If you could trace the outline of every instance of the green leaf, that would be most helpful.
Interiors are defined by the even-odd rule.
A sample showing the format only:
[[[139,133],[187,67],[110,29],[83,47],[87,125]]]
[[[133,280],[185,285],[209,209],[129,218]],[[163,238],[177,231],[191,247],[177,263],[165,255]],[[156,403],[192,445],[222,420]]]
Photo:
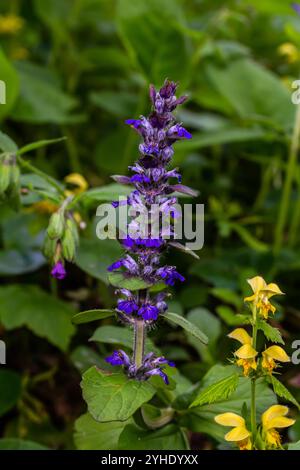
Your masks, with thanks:
[[[115,183],[109,184],[98,188],[94,188],[84,192],[80,198],[81,201],[86,204],[91,204],[92,202],[96,203],[101,202],[118,200],[121,195],[125,197],[131,193],[132,189],[130,186],[123,185]]]
[[[75,423],[75,432],[74,439],[77,449],[82,450],[118,450],[118,442],[120,435],[129,421],[117,421],[105,423],[101,423],[93,419],[93,418],[88,412],[78,418]]]
[[[114,310],[100,309],[92,309],[94,310],[89,310],[77,313],[72,318],[72,322],[75,324],[89,323],[90,322],[107,318],[114,315],[115,311]]]
[[[83,374],[87,370],[92,366],[96,366],[100,368],[105,366],[106,363],[103,357],[102,357],[94,350],[85,346],[78,346],[71,352],[70,358],[75,367]]]
[[[4,326],[8,330],[25,326],[31,330],[37,335],[46,338],[50,343],[65,351],[75,330],[71,322],[71,317],[73,313],[73,309],[66,303],[41,290],[38,286],[28,285],[24,286],[15,284],[15,285],[4,286],[0,287],[0,321]]]
[[[173,424],[168,425],[154,432],[142,429],[133,424],[128,424],[121,434],[119,440],[119,450],[185,450],[189,449],[187,438],[183,430],[182,430],[177,426]]]
[[[108,344],[119,344],[126,347],[131,350],[133,346],[133,331],[129,329],[123,327],[111,325],[105,325],[97,328],[94,333],[90,340],[91,341],[95,341]],[[146,340],[146,350],[150,352],[152,350],[156,349],[151,340],[148,337]]]
[[[1,389],[0,398],[0,416],[4,415],[7,412],[13,408],[17,403],[21,395],[21,376],[17,373],[11,370],[7,369],[0,369],[0,391]]]
[[[118,90],[119,91],[111,91],[91,92],[89,96],[91,103],[102,108],[105,112],[109,112],[118,117],[126,117],[134,114],[137,106],[137,95],[132,93],[127,92]]]
[[[140,67],[147,80],[156,84],[161,84],[166,77],[173,77],[182,82],[188,77],[190,68],[189,51],[187,38],[182,31],[184,14],[180,7],[179,2],[172,0],[157,0],[133,2],[130,0],[119,0],[117,10],[117,24],[119,33],[132,61]]]
[[[240,237],[244,243],[254,250],[258,252],[264,252],[268,251],[268,245],[265,243],[257,239],[251,234],[249,230],[242,226],[236,223],[230,223],[230,228],[236,232]]]
[[[294,443],[289,443],[288,446],[288,450],[296,450],[296,451],[298,450],[299,452],[300,448],[300,440]]]
[[[292,103],[290,97],[290,93],[277,76],[259,64],[248,58],[240,58],[231,62],[225,66],[220,67],[211,63],[207,64],[205,68],[205,73],[218,92],[227,100],[240,117],[247,119],[252,118],[262,117],[268,120],[276,127],[290,128],[294,120],[295,108]]]
[[[21,88],[19,98],[12,112],[12,118],[18,121],[39,124],[47,123],[64,124],[72,121],[74,118],[71,114],[72,109],[77,105],[77,101],[72,97],[64,93],[59,87],[56,80],[49,71],[33,64],[24,61],[18,64],[18,69],[20,77],[20,84]]]
[[[4,439],[0,439],[0,450],[19,450],[23,451],[30,450],[49,450],[48,448],[38,443],[28,440],[24,440],[16,438],[2,438]]]
[[[201,405],[213,403],[220,400],[224,400],[229,398],[236,389],[238,385],[239,377],[237,373],[235,373],[209,386],[205,389],[200,392],[200,393],[192,403],[189,407],[201,406]]]
[[[123,274],[121,273],[109,273],[108,276],[109,281],[114,287],[125,288],[132,291],[148,288],[152,285],[148,283],[141,279],[137,277],[135,277],[125,278]]]
[[[40,148],[43,147],[57,143],[66,140],[66,137],[62,137],[54,139],[42,140],[37,141],[27,144],[19,149],[17,152],[18,155],[22,155],[24,154]]]
[[[13,153],[17,152],[18,148],[15,142],[7,135],[0,131],[0,150],[2,150],[4,152]]]
[[[5,103],[3,103],[0,95],[0,121],[8,115],[11,111],[14,105],[18,95],[19,91],[19,80],[17,72],[6,57],[1,48],[0,51],[0,80],[4,82],[5,99]]]
[[[183,317],[175,313],[169,312],[168,312],[160,316],[163,318],[182,327],[188,333],[195,337],[203,343],[206,344],[208,343],[208,339],[206,335],[195,325],[191,323]]]
[[[250,316],[248,315],[240,314],[236,314],[229,306],[221,305],[216,308],[216,311],[220,317],[227,325],[232,326],[251,323],[250,322]]]
[[[293,395],[290,392],[275,376],[272,376],[268,378],[268,380],[271,384],[276,395],[292,403],[293,404],[300,410],[300,405]]]
[[[155,393],[155,390],[150,383],[138,381],[132,379],[128,379],[123,373],[105,374],[94,366],[84,373],[82,383],[83,397],[87,403],[88,409],[93,418],[100,422],[115,421],[125,421],[144,403],[149,401]]]
[[[238,308],[242,305],[242,301],[240,298],[237,294],[237,293],[227,288],[215,287],[216,288],[212,288],[210,292],[217,298]]]
[[[29,248],[21,251],[17,250],[0,250],[0,276],[12,276],[24,274],[29,273],[35,271],[45,264],[46,260],[42,254],[39,250],[33,250]]]
[[[83,239],[82,239],[76,255],[76,264],[84,271],[93,277],[100,280],[106,284],[109,284],[108,277],[107,267],[113,263],[117,259],[122,255],[122,250],[118,242],[114,240]]]
[[[266,338],[274,343],[285,344],[280,332],[279,329],[272,327],[270,324],[263,320],[259,319],[257,322],[258,329],[262,331],[263,331],[264,334]]]

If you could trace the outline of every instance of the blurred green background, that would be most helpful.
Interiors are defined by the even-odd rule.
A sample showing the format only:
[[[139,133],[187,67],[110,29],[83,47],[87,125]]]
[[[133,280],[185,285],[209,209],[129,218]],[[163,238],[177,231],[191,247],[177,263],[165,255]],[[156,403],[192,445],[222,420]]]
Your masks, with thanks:
[[[49,280],[49,268],[40,251],[49,216],[45,208],[32,205],[33,200],[24,198],[24,209],[17,213],[4,201],[0,207],[0,336],[7,344],[7,366],[0,366],[0,434],[6,438],[24,438],[52,448],[73,448],[73,422],[86,409],[79,390],[80,372],[93,363],[102,364],[102,357],[112,349],[111,343],[123,344],[119,326],[112,326],[109,320],[99,325],[96,343],[88,343],[94,328],[86,325],[76,332],[69,319],[73,312],[89,308],[114,306],[113,291],[107,284],[106,266],[116,259],[121,249],[113,242],[99,242],[95,237],[95,209],[99,201],[111,200],[116,194],[116,188],[111,185],[110,174],[121,174],[137,157],[138,138],[124,124],[125,118],[136,117],[149,111],[148,83],[160,86],[166,77],[180,83],[179,92],[190,97],[177,116],[193,134],[193,139],[176,146],[174,162],[182,170],[184,183],[200,191],[197,201],[205,204],[205,244],[198,261],[172,253],[172,261],[187,278],[172,300],[172,310],[186,315],[203,329],[211,340],[208,348],[199,347],[185,333],[162,326],[151,333],[151,338],[169,358],[175,360],[183,374],[192,382],[199,380],[213,364],[225,362],[231,346],[225,335],[236,322],[235,314],[243,311],[243,295],[249,291],[245,279],[257,274],[277,283],[286,294],[278,309],[272,324],[281,328],[291,354],[291,341],[300,337],[299,285],[300,259],[299,235],[300,221],[300,166],[297,158],[300,115],[291,101],[292,84],[300,75],[300,18],[287,0],[244,0],[240,1],[168,0],[2,0],[0,4],[0,79],[7,83],[7,104],[0,104],[0,128],[21,146],[31,141],[66,136],[65,142],[30,153],[30,159],[35,166],[60,180],[73,171],[83,174],[91,187],[97,188],[83,208],[87,228],[83,231],[76,264],[68,267],[68,278],[55,287]],[[292,365],[284,370],[283,381],[300,397],[300,366]],[[216,440],[203,434],[199,426],[190,438],[195,448],[216,448]],[[300,440],[300,421],[290,432],[293,440]]]

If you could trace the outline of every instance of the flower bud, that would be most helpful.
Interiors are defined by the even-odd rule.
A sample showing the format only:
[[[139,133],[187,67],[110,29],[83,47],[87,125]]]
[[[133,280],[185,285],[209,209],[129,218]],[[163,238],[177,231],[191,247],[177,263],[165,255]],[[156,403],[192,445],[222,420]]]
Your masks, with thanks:
[[[78,235],[77,228],[75,222],[71,219],[66,220],[66,225],[64,233],[62,240],[62,252],[63,256],[66,260],[71,262],[75,256],[76,246],[78,242]]]
[[[47,233],[50,239],[55,239],[62,238],[63,234],[64,234],[65,226],[64,213],[59,210],[53,214],[52,215],[50,219],[49,224],[47,231]]]
[[[4,194],[7,189],[8,189],[10,182],[10,173],[11,175],[10,160],[9,155],[3,155],[0,162],[0,194]]]

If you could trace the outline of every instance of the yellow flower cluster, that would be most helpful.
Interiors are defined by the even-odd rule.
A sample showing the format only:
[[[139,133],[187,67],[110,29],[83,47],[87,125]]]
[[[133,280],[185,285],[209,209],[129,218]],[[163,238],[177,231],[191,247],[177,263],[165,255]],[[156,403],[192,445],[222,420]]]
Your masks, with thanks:
[[[294,424],[295,420],[286,417],[289,410],[288,407],[280,405],[273,405],[262,414],[261,423],[261,435],[268,449],[275,449],[281,447],[281,438],[276,428],[285,428]],[[251,433],[247,428],[244,418],[235,413],[228,412],[215,416],[215,421],[222,426],[232,427],[233,429],[225,435],[225,440],[228,442],[233,442],[237,444],[240,450],[251,450],[253,447],[251,437]]]

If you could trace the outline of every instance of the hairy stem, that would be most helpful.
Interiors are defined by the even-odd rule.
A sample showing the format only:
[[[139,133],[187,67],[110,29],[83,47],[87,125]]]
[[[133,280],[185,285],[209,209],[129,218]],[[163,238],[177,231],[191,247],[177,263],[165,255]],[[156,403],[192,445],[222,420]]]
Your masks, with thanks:
[[[279,209],[279,213],[277,223],[275,230],[274,251],[276,255],[279,252],[282,246],[283,238],[284,231],[287,219],[290,199],[292,187],[293,180],[295,176],[297,157],[299,147],[300,125],[300,105],[297,105],[294,127],[290,145],[289,157],[288,158],[286,174],[284,183],[280,205]]]
[[[145,335],[145,325],[143,320],[141,319],[135,319],[134,328],[134,347],[133,358],[136,369],[140,368],[143,362],[144,355]]]
[[[254,378],[251,378],[251,428],[253,440],[253,444],[255,442],[257,426],[256,428],[256,377],[252,377]],[[254,349],[256,349],[257,331],[257,313],[255,305],[253,308],[253,315],[252,336],[252,345]]]

